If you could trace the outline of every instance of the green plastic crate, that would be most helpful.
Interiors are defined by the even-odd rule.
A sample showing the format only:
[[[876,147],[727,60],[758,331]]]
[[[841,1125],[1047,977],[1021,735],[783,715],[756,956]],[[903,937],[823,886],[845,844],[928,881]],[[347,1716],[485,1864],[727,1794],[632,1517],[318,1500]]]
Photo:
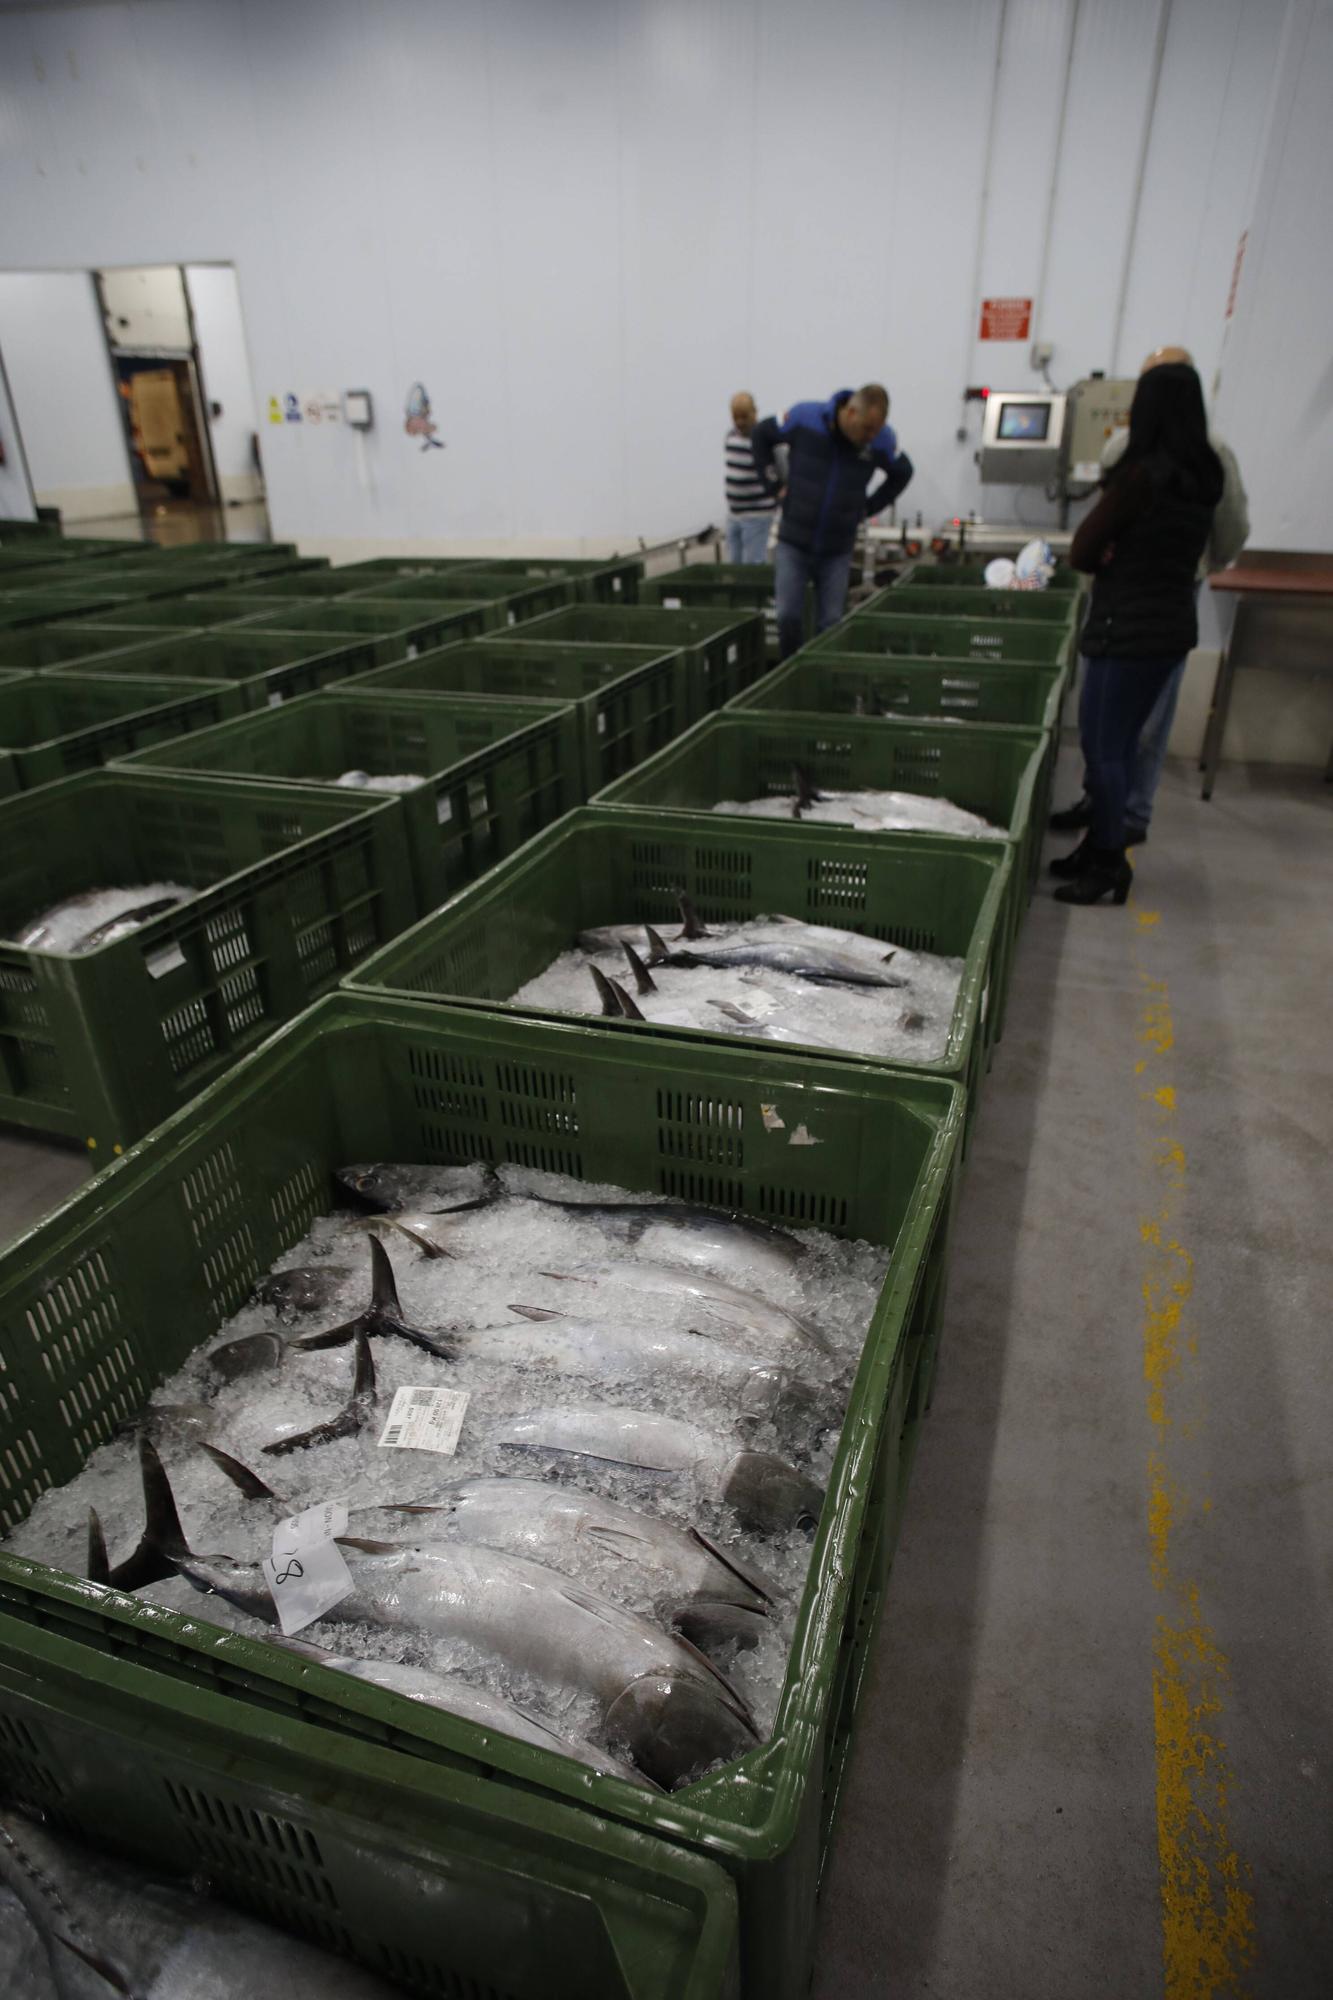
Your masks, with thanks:
[[[401,581],[432,576],[460,575],[475,569],[522,578],[568,577],[575,580],[577,599],[584,602],[633,603],[645,565],[640,558],[450,557],[403,556],[371,559],[352,566],[358,573]]]
[[[313,603],[291,601],[284,609],[269,611],[250,621],[248,629],[285,632],[325,638],[331,643],[361,636],[367,641],[371,656],[364,665],[385,664],[413,656],[452,640],[476,636],[491,628],[497,617],[497,606],[490,601],[452,600],[420,600],[388,601],[350,596]]]
[[[686,728],[690,720],[688,656],[650,646],[540,643],[499,635],[486,641],[451,645],[358,677],[356,687],[374,693],[410,690],[432,694],[461,693],[533,697],[571,703],[577,715],[580,745],[580,778],[583,798],[643,760]]]
[[[690,714],[692,721],[724,704],[756,678],[765,666],[764,622],[758,613],[736,613],[723,609],[668,609],[650,606],[577,605],[519,626],[516,636],[526,639],[573,644],[645,644],[683,652],[695,663],[690,676]]]
[[[734,1879],[741,1915],[742,1990],[749,2000],[799,2000],[810,1976],[818,1879],[855,1733],[857,1703],[890,1564],[904,1468],[938,1331],[964,1107],[962,1092],[941,1080],[710,1042],[643,1040],[382,996],[342,994],[295,1022],[0,1259],[0,1339],[14,1363],[0,1424],[0,1501],[10,1521],[76,1468],[247,1295],[256,1279],[332,1200],[331,1168],[354,1158],[515,1161],[891,1245],[892,1265],[872,1320],[830,1477],[773,1737],[738,1763],[669,1798],[642,1791],[286,1655],[0,1554],[0,1605],[29,1684],[10,1709],[29,1782],[94,1827],[135,1816],[106,1782],[103,1699],[108,1684],[155,1703],[151,1747],[168,1768],[209,1752],[206,1698],[227,1703],[230,1745],[263,1754],[262,1781],[286,1797],[279,1829],[293,1819],[309,1829],[318,1879],[332,1774],[410,1770],[444,1796],[431,1828],[451,1882],[460,1867],[491,1928],[495,1966],[478,1968],[480,1994],[524,1993],[503,1971],[509,1953],[540,1942],[551,1983],[569,1977],[571,1937],[555,1927],[532,1939],[528,1855],[500,1837],[485,1845],[444,1789],[473,1776],[495,1821],[526,1812],[545,1834],[540,1858],[599,1902],[569,1835],[568,1811],[589,1838],[630,1833],[649,1880],[660,1865],[664,1895],[683,1857],[711,1861]],[[87,1697],[79,1757],[65,1759],[47,1737],[41,1666],[55,1638],[69,1646],[65,1677]],[[218,1815],[216,1842],[239,1844],[261,1810],[254,1761],[228,1769],[237,1815]],[[303,1765],[283,1739],[298,1722],[318,1728],[329,1755]],[[421,1937],[421,1913],[397,1902],[421,1891],[418,1877],[384,1892],[407,1937]],[[434,1964],[450,1965],[454,1931],[429,1899]],[[571,1994],[618,1993],[579,1959]],[[211,1816],[183,1769],[173,1779],[197,1825]],[[286,1856],[286,1834],[259,1823],[259,1838]],[[469,1992],[447,1974],[431,1995]],[[800,1123],[822,1144],[787,1144]],[[78,1418],[64,1414],[77,1383]]]
[[[651,602],[667,608],[698,608],[714,605],[759,611],[764,616],[767,652],[770,661],[777,661],[779,648],[774,590],[774,570],[771,564],[735,564],[716,562],[700,562],[661,574],[648,581],[640,590],[640,602]],[[814,633],[815,604],[813,587],[807,585],[804,594],[804,631],[807,638]]]
[[[169,1879],[207,1878],[209,1893],[344,1957],[354,1957],[417,2000],[464,1995],[539,2000],[735,2000],[738,1985],[736,1888],[720,1866],[564,1803],[492,1782],[488,1740],[479,1733],[435,1763],[402,1750],[396,1716],[355,1736],[322,1726],[340,1695],[295,1669],[274,1668],[278,1702],[260,1707],[245,1667],[209,1629],[184,1618],[166,1630],[148,1607],[86,1618],[86,1589],[11,1562],[0,1629],[0,1778],[7,1800],[27,1805],[51,1822]]]
[[[700,724],[636,770],[603,790],[591,803],[675,811],[708,811],[721,799],[743,800],[792,790],[794,766],[804,766],[818,787],[832,789],[893,789],[944,797],[1000,827],[1017,850],[1010,880],[1009,937],[1015,940],[1038,861],[1043,828],[1035,815],[1050,745],[1046,732],[999,725],[900,722],[880,718],[808,716],[731,710]],[[875,837],[891,841],[900,836],[887,832]]]
[[[573,581],[560,576],[528,582],[506,574],[470,567],[463,571],[396,580],[374,577],[357,591],[355,601],[448,603],[455,601],[486,602],[492,606],[491,626],[499,629],[575,602]]]
[[[899,577],[894,588],[933,589],[940,586],[974,588],[986,588],[985,571],[991,558],[981,561],[969,561],[914,564]],[[1084,589],[1087,579],[1064,564],[1059,564],[1046,587],[1046,593],[1076,594]]]
[[[967,659],[877,658],[868,655],[803,649],[729,704],[733,711],[767,710],[960,720],[1054,730],[1058,726],[1065,685],[1061,669],[1036,665],[996,666]]]
[[[84,1143],[102,1164],[215,1079],[231,1063],[413,920],[416,913],[402,816],[390,801],[372,803],[317,788],[105,768],[0,803],[0,937],[7,937],[41,910],[87,888],[172,880],[200,887],[194,900],[81,958],[0,941],[0,1119]]]
[[[0,666],[29,671],[72,665],[92,655],[123,651],[136,643],[134,634],[100,625],[91,619],[63,624],[30,627],[0,635]]]
[[[1073,632],[1068,624],[1004,619],[923,617],[857,612],[813,641],[814,651],[982,660],[1006,663],[1034,663],[1066,667],[1072,658]]]
[[[968,1090],[970,1118],[998,1031],[1007,976],[1010,855],[997,845],[923,834],[890,843],[834,826],[768,823],[588,807],[573,813],[535,843],[393,941],[346,978],[347,987],[503,1005],[506,1013],[545,1019],[583,1018],[508,1004],[510,996],[576,943],[580,930],[614,922],[642,921],[663,928],[678,922],[677,891],[688,893],[706,924],[779,914],[860,931],[887,944],[963,957],[965,965],[945,1053],[937,1063],[886,1065],[944,1076]],[[697,1039],[695,1032],[601,1018],[589,1010],[598,1031]],[[882,1068],[885,1060],[846,1050],[845,1059]],[[809,1045],[798,1052],[816,1058],[830,1053]]]
[[[98,767],[149,745],[215,724],[242,711],[241,690],[228,684],[76,674],[32,674],[13,686],[0,683],[0,743],[12,761],[15,790],[27,790]]]
[[[1081,611],[1081,595],[1065,591],[1052,592],[949,585],[942,581],[932,587],[916,585],[907,604],[897,596],[897,585],[878,591],[868,602],[858,607],[858,615],[906,615],[922,617],[1005,619],[1070,626],[1076,623]]]
[[[339,796],[365,800],[395,797],[405,820],[419,914],[432,909],[569,810],[582,796],[577,722],[571,708],[554,703],[364,693],[349,683],[146,750],[126,761],[125,767],[275,778],[328,785],[349,769],[382,774],[418,770],[425,781],[413,792],[392,795],[338,787]]]
[[[301,571],[284,571],[271,579],[248,579],[243,587],[246,597],[281,606],[285,600],[292,598],[320,599],[345,597],[354,593],[358,587],[354,566],[326,567],[315,570]]]
[[[108,590],[83,587],[67,590],[48,587],[20,591],[12,587],[0,589],[0,630],[21,628],[118,609],[125,599]]]
[[[92,655],[79,662],[78,672],[134,677],[146,675],[233,682],[240,687],[244,706],[254,709],[273,707],[288,699],[367,670],[375,662],[375,643],[362,639],[258,630],[248,621],[237,625],[165,636],[109,654]],[[48,674],[63,673],[71,669],[47,669]]]
[[[119,643],[143,643],[138,634],[154,635],[158,631],[206,630],[217,626],[247,622],[256,615],[248,592],[237,593],[222,589],[215,589],[197,595],[122,601],[114,610],[99,612],[79,626],[91,626],[99,632],[130,632],[130,639],[122,638]]]

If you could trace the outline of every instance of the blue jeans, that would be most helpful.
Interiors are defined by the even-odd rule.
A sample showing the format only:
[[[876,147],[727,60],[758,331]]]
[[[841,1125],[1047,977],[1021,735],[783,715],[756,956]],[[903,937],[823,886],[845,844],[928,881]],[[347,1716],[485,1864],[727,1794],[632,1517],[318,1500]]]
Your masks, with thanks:
[[[1080,707],[1080,731],[1092,812],[1089,840],[1097,848],[1119,851],[1124,847],[1127,803],[1134,771],[1136,747],[1144,726],[1162,694],[1183,661],[1171,656],[1146,658],[1084,658],[1085,677]]]
[[[775,566],[775,596],[780,658],[784,660],[801,647],[804,637],[804,610],[807,585],[813,583],[816,595],[817,629],[821,632],[838,622],[844,615],[853,553],[819,557],[779,540]]]
[[[1151,821],[1154,797],[1160,780],[1187,661],[1187,655],[1178,662],[1141,731],[1134,761],[1126,807],[1126,819],[1131,824],[1146,829]]]
[[[729,516],[727,523],[727,560],[732,563],[761,564],[766,562],[769,536],[774,517],[773,509],[765,512]]]

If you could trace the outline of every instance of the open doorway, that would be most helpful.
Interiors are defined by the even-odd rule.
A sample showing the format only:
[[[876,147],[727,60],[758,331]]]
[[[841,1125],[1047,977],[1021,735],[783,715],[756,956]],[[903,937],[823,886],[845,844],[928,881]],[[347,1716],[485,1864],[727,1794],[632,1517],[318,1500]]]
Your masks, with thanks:
[[[222,510],[262,511],[264,495],[254,403],[234,269],[224,265],[101,268],[94,275],[138,505],[159,540],[209,538],[234,532],[233,524],[220,518]]]

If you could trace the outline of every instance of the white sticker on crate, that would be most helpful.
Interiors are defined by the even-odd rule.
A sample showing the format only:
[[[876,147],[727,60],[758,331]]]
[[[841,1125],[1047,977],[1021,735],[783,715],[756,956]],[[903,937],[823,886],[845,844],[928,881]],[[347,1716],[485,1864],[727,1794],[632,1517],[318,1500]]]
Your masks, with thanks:
[[[274,691],[269,693],[267,700],[267,706],[273,708],[282,705],[284,700],[284,694],[280,691]]]
[[[150,953],[145,953],[145,967],[150,977],[156,980],[186,964],[186,955],[178,943],[171,942]]]
[[[452,798],[447,794],[442,794],[437,798],[436,809],[437,824],[443,825],[451,821],[453,817]]]
[[[682,600],[678,597],[669,597],[662,600],[662,607],[668,609],[678,609],[682,608]]]
[[[604,735],[607,731],[608,724],[606,715],[604,711],[599,711],[597,716],[596,725],[596,730],[599,735]]]
[[[451,1456],[456,1450],[470,1396],[468,1392],[439,1388],[405,1385],[396,1391],[385,1428],[378,1442],[381,1447],[432,1451]]]
[[[283,1632],[289,1636],[312,1623],[353,1591],[353,1580],[335,1538],[347,1531],[348,1511],[344,1502],[325,1502],[281,1521],[274,1530],[271,1553],[262,1564]]]
[[[735,664],[739,655],[739,648],[737,642],[731,642],[727,648],[727,660],[728,664]]]

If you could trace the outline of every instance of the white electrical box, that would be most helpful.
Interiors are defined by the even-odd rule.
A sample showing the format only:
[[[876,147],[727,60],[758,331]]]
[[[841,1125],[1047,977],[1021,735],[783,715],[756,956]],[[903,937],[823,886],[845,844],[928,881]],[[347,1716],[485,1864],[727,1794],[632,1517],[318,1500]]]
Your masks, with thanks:
[[[365,390],[350,390],[343,393],[343,408],[344,418],[349,426],[362,429],[369,429],[373,423],[371,393]]]
[[[1117,430],[1128,426],[1130,407],[1137,384],[1137,378],[1088,377],[1076,383],[1068,392],[1066,472],[1067,482],[1071,487],[1095,485],[1102,476],[1101,455],[1107,443]]]

